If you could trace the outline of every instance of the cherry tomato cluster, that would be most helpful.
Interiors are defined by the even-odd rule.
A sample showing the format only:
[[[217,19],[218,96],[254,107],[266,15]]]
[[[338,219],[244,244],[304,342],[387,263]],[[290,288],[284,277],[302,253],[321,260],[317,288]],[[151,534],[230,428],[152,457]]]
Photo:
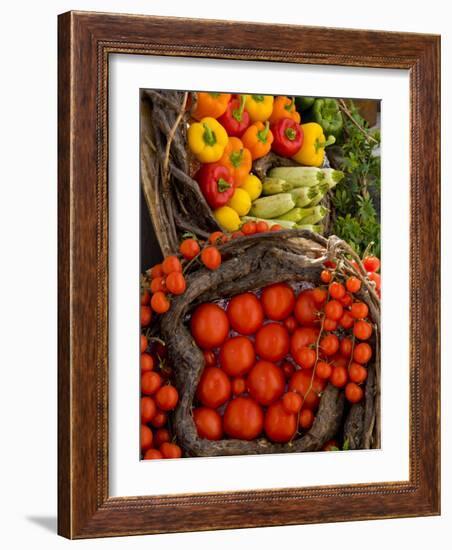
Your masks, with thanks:
[[[140,440],[142,456],[146,459],[178,458],[182,456],[182,449],[171,439],[168,423],[168,413],[174,410],[178,403],[179,397],[177,389],[169,381],[170,371],[165,366],[165,347],[159,343],[153,347],[145,334],[141,334],[140,348],[141,352],[140,362],[141,370],[141,399],[140,403],[141,417],[141,425]]]
[[[302,290],[297,294],[288,283],[278,283],[265,287],[259,295],[247,292],[232,297],[224,307],[214,303],[205,303],[198,306],[191,317],[190,326],[193,338],[204,354],[205,367],[196,391],[197,405],[193,411],[194,420],[200,437],[215,440],[225,437],[252,440],[264,433],[269,440],[282,443],[289,442],[299,433],[310,429],[315,420],[321,394],[328,382],[344,391],[347,400],[352,403],[362,401],[364,393],[362,386],[367,377],[366,365],[373,356],[371,341],[373,330],[367,305],[354,297],[361,287],[361,279],[352,276],[342,281],[333,269],[324,269],[321,286]]]

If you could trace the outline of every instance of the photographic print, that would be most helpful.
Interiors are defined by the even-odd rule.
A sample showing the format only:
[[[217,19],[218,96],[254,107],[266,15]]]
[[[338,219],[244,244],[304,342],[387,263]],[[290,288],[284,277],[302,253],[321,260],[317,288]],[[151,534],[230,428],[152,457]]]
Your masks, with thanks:
[[[140,414],[141,438],[139,452],[142,460],[317,451],[343,451],[380,448],[380,300],[381,294],[380,235],[380,102],[376,100],[195,91],[140,90],[141,154],[140,306],[140,364],[135,372],[141,376]]]

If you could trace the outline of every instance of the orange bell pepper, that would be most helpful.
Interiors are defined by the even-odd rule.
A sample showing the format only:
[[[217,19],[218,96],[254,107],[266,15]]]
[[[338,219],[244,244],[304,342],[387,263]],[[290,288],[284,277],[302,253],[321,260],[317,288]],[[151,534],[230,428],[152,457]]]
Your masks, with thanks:
[[[251,153],[253,160],[263,157],[270,151],[274,138],[269,126],[269,122],[264,123],[260,121],[258,121],[249,126],[248,128],[242,136],[242,141],[244,145]]]
[[[232,94],[199,92],[196,95],[196,104],[194,110],[192,111],[192,115],[196,120],[200,120],[205,117],[211,117],[216,119],[222,115],[223,115],[227,108],[229,102]]]
[[[235,137],[230,137],[226,146],[222,157],[217,163],[228,168],[232,175],[234,187],[237,187],[241,185],[249,174],[252,164],[252,156],[250,151],[245,147],[240,139]]]
[[[300,114],[296,110],[294,98],[290,98],[286,96],[279,96],[274,99],[273,109],[272,113],[269,119],[270,123],[272,124],[283,118],[290,118],[300,125]]]

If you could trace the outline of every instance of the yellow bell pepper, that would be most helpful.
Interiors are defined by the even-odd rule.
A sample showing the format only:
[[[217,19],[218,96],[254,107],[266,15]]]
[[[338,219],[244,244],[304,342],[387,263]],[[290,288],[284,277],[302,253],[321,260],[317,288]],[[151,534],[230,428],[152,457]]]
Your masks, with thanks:
[[[253,174],[249,174],[245,179],[240,188],[246,191],[249,195],[252,201],[256,199],[261,195],[262,191],[262,182],[258,177]]]
[[[211,117],[205,117],[200,120],[202,121],[191,124],[188,130],[188,144],[191,151],[200,162],[205,163],[210,163],[218,161],[223,155],[226,146],[228,142],[228,136],[224,128],[218,121]]]
[[[239,216],[235,210],[228,206],[223,206],[218,208],[213,212],[214,216],[218,223],[225,231],[232,232],[238,230],[240,226],[241,221]]]
[[[245,108],[249,115],[253,123],[258,121],[263,122],[269,119],[273,111],[273,107],[274,97],[265,95],[246,95]]]
[[[232,196],[227,203],[227,205],[237,212],[238,216],[244,216],[248,214],[251,208],[251,198],[249,194],[245,190],[241,188],[236,188]]]
[[[322,166],[324,160],[325,148],[335,142],[334,136],[329,136],[326,140],[322,127],[316,123],[312,122],[310,123],[302,124],[301,126],[304,136],[303,143],[300,150],[291,158],[302,165],[318,167]]]

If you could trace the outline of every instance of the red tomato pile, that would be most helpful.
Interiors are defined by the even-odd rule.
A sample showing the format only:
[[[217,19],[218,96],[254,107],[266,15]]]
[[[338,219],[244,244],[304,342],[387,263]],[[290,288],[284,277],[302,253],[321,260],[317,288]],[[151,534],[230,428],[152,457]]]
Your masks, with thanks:
[[[198,385],[196,396],[198,403],[193,412],[194,420],[200,437],[216,441],[225,437],[252,440],[264,434],[271,441],[283,443],[289,442],[299,433],[310,429],[314,421],[321,394],[328,382],[343,389],[349,403],[357,403],[363,399],[363,384],[367,377],[366,365],[372,357],[373,349],[369,343],[373,332],[367,305],[355,297],[361,286],[361,280],[354,276],[340,281],[333,269],[325,269],[321,277],[323,284],[315,288],[302,290],[297,294],[288,283],[277,283],[263,289],[260,297],[248,292],[234,296],[223,308],[214,303],[201,304],[193,313],[190,324],[191,332],[196,343],[203,351],[206,365]]]

